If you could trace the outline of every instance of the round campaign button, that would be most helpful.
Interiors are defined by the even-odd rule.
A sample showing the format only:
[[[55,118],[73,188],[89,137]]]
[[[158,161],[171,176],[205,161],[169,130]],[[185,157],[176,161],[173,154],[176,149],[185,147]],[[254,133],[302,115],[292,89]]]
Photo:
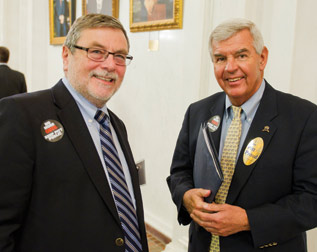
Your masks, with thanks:
[[[208,120],[207,125],[210,132],[215,132],[219,127],[221,119],[219,115],[217,115],[212,117]]]
[[[252,164],[258,159],[262,152],[264,146],[264,142],[262,138],[260,137],[256,137],[249,142],[244,152],[243,159],[243,161],[245,165],[250,165]]]
[[[45,121],[44,121],[41,126],[41,131],[42,135],[46,141],[51,142],[56,142],[62,139],[62,138],[64,134],[64,130],[63,126],[59,122],[55,120],[50,119]]]

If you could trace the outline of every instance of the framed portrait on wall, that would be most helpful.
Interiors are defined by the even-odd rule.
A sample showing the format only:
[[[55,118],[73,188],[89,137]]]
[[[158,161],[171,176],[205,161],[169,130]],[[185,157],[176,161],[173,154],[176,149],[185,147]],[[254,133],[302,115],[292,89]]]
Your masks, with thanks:
[[[183,0],[130,0],[130,32],[136,32],[149,31],[171,29],[182,29],[183,7]]]
[[[63,44],[70,27],[76,16],[75,11],[76,13],[76,0],[49,0],[50,24],[50,44]]]
[[[119,16],[119,0],[82,0],[82,14],[84,15],[90,13],[96,13],[109,15],[118,18]]]

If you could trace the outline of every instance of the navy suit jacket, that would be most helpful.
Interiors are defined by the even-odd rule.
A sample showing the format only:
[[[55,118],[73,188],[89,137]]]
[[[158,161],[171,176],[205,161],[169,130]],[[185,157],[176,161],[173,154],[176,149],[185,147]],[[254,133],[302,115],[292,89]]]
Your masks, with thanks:
[[[78,107],[75,101],[61,81],[51,89],[2,99],[0,103],[0,231],[0,252],[14,251],[25,252],[54,252],[58,251],[95,252],[99,251],[124,252],[124,246],[118,246],[116,241],[124,236],[111,191],[101,161],[89,132]],[[130,171],[133,186],[142,241],[143,251],[148,251],[145,228],[142,202],[137,171],[127,137],[127,133],[123,122],[113,113],[109,110],[110,118],[117,135]],[[42,123],[48,120],[54,120],[60,123],[66,132],[60,141],[52,142],[45,140],[41,131]]]
[[[238,251],[248,252],[255,251],[302,252],[306,251],[306,231],[317,226],[317,106],[307,101],[294,96],[277,91],[266,82],[265,90],[237,161],[234,174],[227,198],[226,203],[238,206],[246,209],[250,225],[251,231],[237,233],[220,239],[221,252]],[[212,235],[192,221],[188,213],[182,204],[183,195],[188,190],[193,188],[193,169],[196,141],[201,123],[216,115],[223,117],[225,105],[225,93],[221,92],[193,104],[188,109],[177,142],[171,168],[171,173],[167,180],[174,201],[177,207],[179,223],[185,225],[191,223],[189,234],[189,252],[208,252]],[[256,137],[261,137],[264,142],[264,148],[259,158],[252,165],[245,165],[243,161],[243,154],[249,142]],[[221,125],[212,135],[217,149],[219,149],[221,130]],[[267,130],[263,130],[265,126]]]
[[[23,74],[17,71],[13,70],[6,65],[0,65],[0,99],[4,97],[10,96],[15,94],[27,92],[27,88],[24,76]]]

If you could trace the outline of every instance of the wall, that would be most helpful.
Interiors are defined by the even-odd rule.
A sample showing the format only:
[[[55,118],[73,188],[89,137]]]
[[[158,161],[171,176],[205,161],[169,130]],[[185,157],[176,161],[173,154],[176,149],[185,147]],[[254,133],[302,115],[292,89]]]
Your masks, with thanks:
[[[109,103],[109,107],[117,113],[126,123],[132,147],[136,160],[145,159],[147,184],[142,187],[145,209],[146,221],[173,239],[166,251],[186,251],[187,241],[187,227],[180,227],[176,221],[176,209],[172,202],[165,180],[168,175],[173,152],[185,111],[189,104],[220,90],[213,75],[211,62],[208,54],[207,41],[211,30],[222,21],[231,17],[246,17],[256,22],[262,31],[266,45],[269,49],[269,60],[264,77],[277,89],[299,95],[316,103],[317,99],[317,81],[314,77],[316,52],[314,48],[317,43],[317,16],[314,12],[317,7],[317,1],[311,0],[184,0],[184,10],[183,29],[154,32],[128,33],[131,43],[130,54],[134,56],[134,60],[128,68],[124,82],[119,92]],[[9,65],[25,73],[30,92],[31,91],[52,87],[62,76],[61,46],[49,45],[49,20],[48,1],[38,0],[0,0],[0,44],[8,46],[13,51]],[[119,18],[129,31],[129,0],[120,0]],[[309,252],[317,251],[317,229],[308,232]],[[159,51],[153,52],[148,50],[149,37],[159,37]],[[77,16],[81,14],[81,1],[77,1]]]

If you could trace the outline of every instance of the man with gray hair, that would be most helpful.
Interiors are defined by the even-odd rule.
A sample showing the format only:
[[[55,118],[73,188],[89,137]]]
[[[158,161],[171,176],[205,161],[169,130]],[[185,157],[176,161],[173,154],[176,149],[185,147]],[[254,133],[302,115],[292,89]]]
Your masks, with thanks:
[[[148,248],[145,229],[143,208],[137,170],[128,141],[127,132],[123,122],[106,106],[107,102],[121,86],[127,66],[133,58],[129,54],[129,41],[125,30],[120,22],[113,17],[99,14],[88,14],[77,19],[69,31],[62,51],[63,67],[65,75],[55,86],[50,89],[9,98],[2,99],[0,105],[0,252],[54,252],[61,251],[92,252],[102,251],[121,252],[147,252]]]
[[[190,224],[188,251],[193,252],[234,252],[238,251],[249,252],[258,251],[301,252],[307,251],[305,231],[317,227],[317,210],[317,106],[309,101],[275,90],[263,77],[268,57],[268,50],[264,45],[261,34],[253,22],[243,19],[233,19],[220,24],[211,34],[209,44],[211,57],[217,82],[224,92],[220,92],[192,104],[188,108],[177,142],[172,162],[170,175],[167,180],[173,199],[177,207],[179,223],[185,225]],[[223,177],[223,182],[217,191],[211,191],[209,186],[202,188],[196,186],[193,172],[195,161],[197,139],[202,123],[206,123],[212,140],[218,153]],[[205,200],[212,193],[216,195],[211,203]],[[210,180],[203,182],[207,185],[215,180],[213,176]]]

